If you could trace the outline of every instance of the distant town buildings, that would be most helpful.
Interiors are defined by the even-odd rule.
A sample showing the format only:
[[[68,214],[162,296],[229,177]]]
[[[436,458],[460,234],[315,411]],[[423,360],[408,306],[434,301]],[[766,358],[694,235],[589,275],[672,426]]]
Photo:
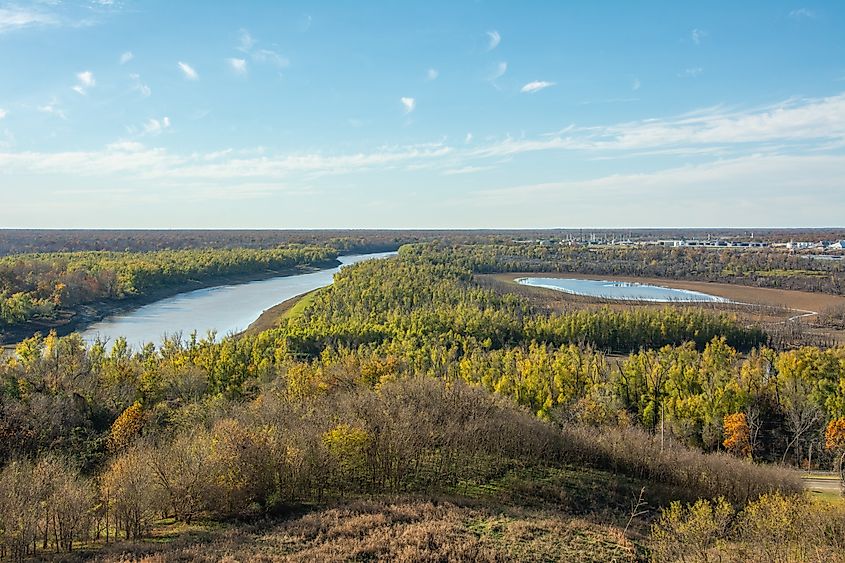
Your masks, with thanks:
[[[845,240],[810,242],[806,241],[770,242],[755,240],[753,234],[747,240],[731,240],[709,237],[705,239],[635,239],[631,237],[609,237],[593,233],[583,233],[579,235],[569,235],[561,239],[513,239],[512,243],[544,246],[561,245],[573,247],[595,247],[618,246],[628,247],[639,246],[659,246],[671,248],[747,249],[770,248],[780,248],[790,252],[799,252],[812,254],[825,253],[839,254],[845,251]]]

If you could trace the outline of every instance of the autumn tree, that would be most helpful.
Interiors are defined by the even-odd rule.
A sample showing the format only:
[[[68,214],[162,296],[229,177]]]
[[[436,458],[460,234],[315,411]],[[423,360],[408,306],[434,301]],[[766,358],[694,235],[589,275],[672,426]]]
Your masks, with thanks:
[[[723,425],[724,437],[723,446],[730,452],[739,457],[750,457],[752,453],[751,443],[750,438],[751,434],[746,415],[744,412],[725,415]]]

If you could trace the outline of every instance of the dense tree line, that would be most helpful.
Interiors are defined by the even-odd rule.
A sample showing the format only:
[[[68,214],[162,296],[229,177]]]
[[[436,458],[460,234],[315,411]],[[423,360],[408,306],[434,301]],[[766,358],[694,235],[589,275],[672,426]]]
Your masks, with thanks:
[[[352,229],[218,230],[169,229],[165,230],[51,229],[0,229],[0,256],[10,254],[88,251],[121,251],[144,252],[172,249],[244,248],[265,249],[291,244],[318,246],[341,244],[350,252],[374,252],[394,250],[402,244],[442,241],[454,244],[464,243],[479,244],[507,244],[515,241],[564,240],[589,238],[590,233],[575,229],[509,230],[505,229],[457,230],[357,230]],[[627,229],[623,230],[604,230],[596,234],[609,240],[702,239],[713,236],[721,238],[748,240],[749,231],[739,229],[703,230],[699,229]],[[843,231],[835,229],[759,229],[754,232],[755,240],[767,242],[837,240],[845,238]]]
[[[800,254],[791,254],[779,249],[760,249],[746,250],[726,249],[666,248],[658,246],[626,247],[587,247],[579,246],[500,243],[501,244],[441,245],[416,246],[417,250],[432,260],[459,264],[478,273],[511,272],[547,272],[650,277],[731,283],[761,287],[812,291],[845,295],[845,261],[814,260]]]
[[[105,299],[120,299],[143,295],[164,287],[175,286],[217,277],[287,269],[298,265],[325,264],[336,258],[336,250],[329,247],[290,246],[267,250],[241,249],[225,249],[162,251],[145,253],[125,252],[87,252],[17,255],[0,258],[0,327],[17,324],[37,318],[48,318],[60,310],[72,310],[82,304]]]
[[[341,251],[361,253],[395,250],[400,244],[435,240],[439,235],[430,231],[328,230],[191,230],[187,229],[141,230],[122,229],[118,230],[0,229],[0,255],[67,252],[103,251],[124,252],[150,252],[164,250],[233,249],[239,248],[270,249],[291,245],[314,246],[331,246]],[[459,238],[455,240],[469,240],[469,238]]]

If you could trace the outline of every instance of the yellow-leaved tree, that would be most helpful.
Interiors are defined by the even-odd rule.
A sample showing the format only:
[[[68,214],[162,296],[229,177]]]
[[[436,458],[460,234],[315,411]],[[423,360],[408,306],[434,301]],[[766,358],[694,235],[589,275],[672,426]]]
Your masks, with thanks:
[[[750,438],[750,430],[745,413],[733,413],[725,416],[723,423],[724,440],[722,445],[730,452],[739,457],[750,457],[752,453]]]
[[[112,425],[109,437],[109,446],[112,451],[120,451],[126,449],[139,434],[144,425],[144,415],[143,408],[140,402],[136,401],[122,412]]]

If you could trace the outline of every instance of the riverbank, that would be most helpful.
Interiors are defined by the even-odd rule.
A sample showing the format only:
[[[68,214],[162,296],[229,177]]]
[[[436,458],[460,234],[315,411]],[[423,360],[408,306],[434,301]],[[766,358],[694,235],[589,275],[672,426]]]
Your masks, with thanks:
[[[298,295],[284,301],[266,310],[238,336],[252,336],[278,326],[281,320],[295,314],[313,300],[321,288],[318,288],[303,294]]]
[[[148,304],[183,293],[223,285],[236,285],[278,277],[285,277],[316,272],[341,266],[341,260],[333,259],[283,269],[269,270],[226,276],[216,276],[160,288],[145,294],[119,299],[109,299],[82,305],[76,311],[64,310],[60,311],[56,319],[26,323],[6,329],[0,336],[0,344],[4,347],[12,347],[17,343],[39,332],[45,334],[54,329],[59,336],[65,336],[74,332],[79,332],[111,315],[126,313]]]

